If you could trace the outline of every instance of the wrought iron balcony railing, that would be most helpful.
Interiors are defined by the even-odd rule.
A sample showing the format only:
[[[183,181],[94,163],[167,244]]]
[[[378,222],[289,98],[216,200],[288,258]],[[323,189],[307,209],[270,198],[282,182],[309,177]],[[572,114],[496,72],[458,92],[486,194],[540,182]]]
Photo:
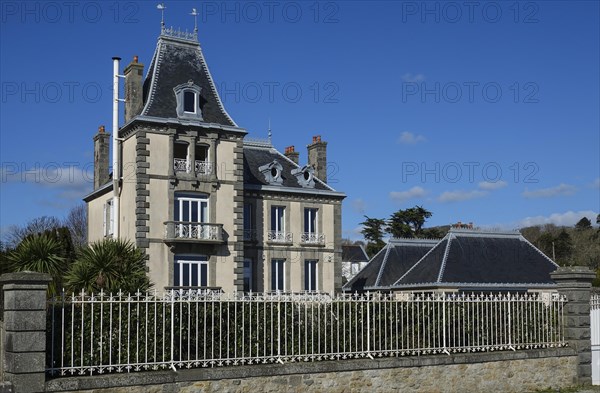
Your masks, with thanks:
[[[293,241],[293,234],[288,232],[272,231],[268,231],[267,238],[268,242],[283,243],[292,243]]]
[[[200,175],[207,175],[212,173],[213,169],[213,164],[212,162],[196,160],[194,163],[194,173]],[[190,164],[187,159],[175,158],[174,161],[174,172],[183,172],[190,173],[192,168]]]
[[[196,222],[168,221],[163,224],[165,224],[165,240],[176,241],[198,241],[210,243],[223,243],[223,224],[200,223]]]
[[[325,244],[325,236],[324,234],[314,233],[302,233],[301,236],[301,243],[308,244],[314,244],[321,245]]]

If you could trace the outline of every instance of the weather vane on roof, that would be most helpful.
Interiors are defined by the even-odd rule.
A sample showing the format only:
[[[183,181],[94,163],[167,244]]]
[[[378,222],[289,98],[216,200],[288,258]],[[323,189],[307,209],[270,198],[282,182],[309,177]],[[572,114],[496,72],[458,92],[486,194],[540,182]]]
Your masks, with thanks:
[[[158,4],[157,5],[157,9],[161,11],[161,27],[164,31],[165,26],[164,17],[164,11],[166,8],[167,7],[163,4],[165,3],[160,3]]]
[[[271,124],[271,120],[269,116],[268,121],[268,139],[269,143],[272,143],[272,137]]]
[[[190,15],[194,16],[194,20],[195,24],[194,32],[197,33],[198,31],[197,21],[197,17],[199,14],[196,9],[197,8],[192,8],[192,13],[191,11]]]

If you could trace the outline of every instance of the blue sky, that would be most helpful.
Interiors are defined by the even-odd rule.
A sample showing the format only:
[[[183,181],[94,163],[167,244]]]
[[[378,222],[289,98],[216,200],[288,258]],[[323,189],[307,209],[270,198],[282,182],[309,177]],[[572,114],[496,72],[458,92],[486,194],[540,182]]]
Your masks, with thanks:
[[[458,221],[472,222],[480,226],[511,228],[550,222],[571,225],[585,215],[591,218],[600,212],[600,10],[598,1],[470,2],[403,1],[391,2],[305,2],[285,1],[263,2],[166,2],[166,25],[193,30],[192,6],[198,9],[201,46],[229,114],[254,137],[266,137],[269,117],[277,149],[294,144],[306,161],[306,146],[315,134],[327,141],[331,185],[347,194],[343,211],[344,237],[358,238],[363,215],[385,218],[398,209],[421,205],[434,213],[428,225],[443,225]],[[121,56],[125,66],[135,54],[148,66],[160,28],[160,15],[155,2],[36,2],[3,1],[1,5],[0,48],[1,111],[0,116],[0,159],[1,163],[0,229],[43,215],[64,216],[91,188],[92,138],[100,124],[111,125],[111,57]]]

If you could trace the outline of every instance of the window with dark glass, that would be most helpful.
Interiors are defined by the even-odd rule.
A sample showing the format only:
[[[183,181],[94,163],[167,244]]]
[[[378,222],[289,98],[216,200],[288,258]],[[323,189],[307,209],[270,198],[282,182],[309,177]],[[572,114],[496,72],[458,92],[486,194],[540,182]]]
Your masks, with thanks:
[[[190,91],[185,91],[184,94],[184,112],[192,113],[196,113],[196,95],[194,92]]]
[[[304,289],[307,291],[317,291],[317,268],[318,260],[305,260],[304,279]]]
[[[271,266],[271,287],[272,291],[285,291],[285,267],[283,259],[273,259]]]
[[[244,261],[244,268],[243,283],[244,289],[243,287],[244,292],[252,292],[253,290],[253,260],[250,258],[245,258]]]
[[[281,206],[271,206],[271,230],[279,233],[285,231],[285,207]]]
[[[314,234],[318,233],[317,228],[317,221],[318,209],[312,208],[304,208],[304,232],[308,234]]]

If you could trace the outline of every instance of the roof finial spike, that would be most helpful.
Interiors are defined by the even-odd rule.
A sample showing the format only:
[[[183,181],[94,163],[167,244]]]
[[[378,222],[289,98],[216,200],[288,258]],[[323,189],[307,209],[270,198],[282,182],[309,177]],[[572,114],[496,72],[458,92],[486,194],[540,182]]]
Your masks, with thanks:
[[[271,124],[271,120],[269,116],[268,121],[268,140],[271,145],[272,143],[272,137]]]
[[[199,14],[196,8],[192,8],[192,13],[191,11],[190,15],[194,16],[194,24],[195,22],[194,29],[194,33],[196,33],[198,32],[197,17]]]
[[[157,5],[157,9],[161,11],[161,31],[162,33],[165,29],[164,15],[164,11],[166,8],[167,7],[163,4],[165,3],[160,3],[158,4]]]

